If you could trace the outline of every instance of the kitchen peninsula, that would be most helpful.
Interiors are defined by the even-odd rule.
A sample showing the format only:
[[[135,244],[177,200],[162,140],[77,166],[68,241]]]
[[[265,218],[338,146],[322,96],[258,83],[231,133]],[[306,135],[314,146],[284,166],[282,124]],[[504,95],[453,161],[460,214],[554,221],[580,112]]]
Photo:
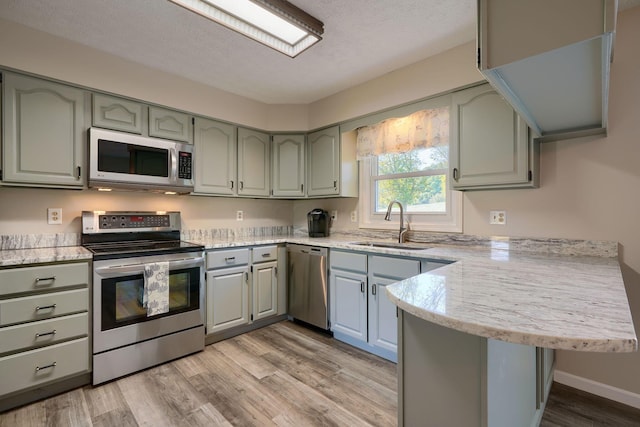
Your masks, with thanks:
[[[619,266],[616,258],[549,256],[490,249],[483,252],[462,254],[458,249],[449,256],[460,261],[387,287],[388,296],[399,307],[399,425],[461,425],[494,426],[539,425],[553,375],[552,359],[547,356],[548,349],[607,352],[631,352],[637,350],[637,341]],[[437,255],[447,256],[441,248]]]

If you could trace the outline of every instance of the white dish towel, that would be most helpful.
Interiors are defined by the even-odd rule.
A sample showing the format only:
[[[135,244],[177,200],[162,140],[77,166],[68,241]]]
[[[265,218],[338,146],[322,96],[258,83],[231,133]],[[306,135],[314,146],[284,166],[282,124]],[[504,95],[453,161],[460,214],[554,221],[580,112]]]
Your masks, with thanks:
[[[169,262],[147,263],[144,268],[144,282],[143,305],[147,310],[147,317],[169,312]]]

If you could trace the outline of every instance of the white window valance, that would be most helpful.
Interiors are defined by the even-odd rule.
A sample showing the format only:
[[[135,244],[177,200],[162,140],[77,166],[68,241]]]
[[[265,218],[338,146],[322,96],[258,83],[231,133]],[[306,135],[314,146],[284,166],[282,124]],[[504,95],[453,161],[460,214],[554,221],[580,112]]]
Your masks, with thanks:
[[[406,117],[388,119],[376,124],[359,128],[357,132],[357,155],[359,159],[387,153],[397,153],[406,152],[418,148],[426,148],[445,145],[449,144],[449,107],[436,108],[418,111]]]

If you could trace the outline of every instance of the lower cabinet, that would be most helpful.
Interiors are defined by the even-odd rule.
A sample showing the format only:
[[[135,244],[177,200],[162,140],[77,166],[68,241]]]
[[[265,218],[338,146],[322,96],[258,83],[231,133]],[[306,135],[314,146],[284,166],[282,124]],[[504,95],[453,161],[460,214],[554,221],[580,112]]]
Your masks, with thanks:
[[[0,269],[0,348],[0,412],[5,410],[85,384],[90,382],[91,363],[89,323],[89,267],[87,262],[40,264],[22,267]]]
[[[397,307],[387,298],[385,286],[444,265],[440,263],[422,261],[418,259],[393,257],[339,250],[331,250],[330,255],[330,315],[331,329],[336,339],[343,341],[392,361],[397,361]]]
[[[440,426],[444,425],[490,427],[534,426],[539,425],[550,389],[553,366],[553,350],[495,340],[464,333],[420,319],[401,310],[398,370],[399,385],[398,392],[399,426]]]
[[[207,252],[206,294],[206,329],[207,335],[213,334],[233,328],[247,326],[257,321],[274,317],[279,314],[279,307],[280,293],[283,287],[278,279],[278,247],[274,245],[249,248],[227,249]]]

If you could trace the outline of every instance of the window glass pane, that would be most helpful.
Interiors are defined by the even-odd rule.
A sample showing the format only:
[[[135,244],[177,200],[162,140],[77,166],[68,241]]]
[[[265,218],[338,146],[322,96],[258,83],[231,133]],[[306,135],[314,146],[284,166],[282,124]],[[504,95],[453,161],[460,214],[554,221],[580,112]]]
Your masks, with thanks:
[[[407,212],[420,213],[446,213],[446,174],[429,176],[391,179],[384,179],[376,180],[375,185],[375,209],[377,213],[385,213],[389,203],[394,200],[400,201]],[[399,210],[395,204],[393,210]]]
[[[383,175],[399,173],[404,173],[429,170],[434,169],[444,169],[448,168],[448,146],[435,147],[416,149],[403,153],[392,153],[382,154],[377,157],[378,161],[378,175]]]

